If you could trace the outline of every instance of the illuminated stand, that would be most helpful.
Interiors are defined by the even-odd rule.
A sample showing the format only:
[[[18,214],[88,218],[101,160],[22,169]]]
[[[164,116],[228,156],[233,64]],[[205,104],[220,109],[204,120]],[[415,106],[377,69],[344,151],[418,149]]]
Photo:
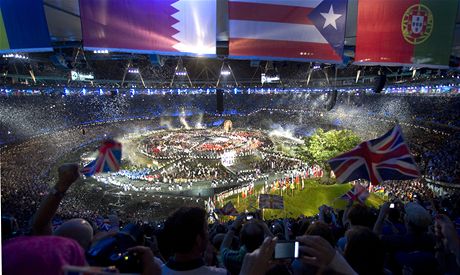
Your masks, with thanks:
[[[189,76],[186,68],[183,64],[183,61],[181,57],[179,57],[178,62],[175,68],[175,71],[170,84],[170,87],[173,87],[174,81],[176,80],[176,76],[177,78],[182,77],[186,77],[190,85],[190,88],[194,87]]]
[[[222,63],[222,64],[219,75],[216,85],[218,88],[220,83],[225,81],[228,86],[227,80],[230,75],[231,75],[234,81],[236,88],[238,85],[238,83],[231,68],[229,64],[224,60]]]

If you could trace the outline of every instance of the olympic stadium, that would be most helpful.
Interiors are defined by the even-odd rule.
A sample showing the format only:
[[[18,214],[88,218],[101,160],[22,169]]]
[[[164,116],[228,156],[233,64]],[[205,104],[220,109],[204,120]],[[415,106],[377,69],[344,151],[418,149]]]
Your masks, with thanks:
[[[225,238],[234,233],[232,252],[247,248],[245,229],[258,222],[263,236],[289,242],[307,235],[322,236],[318,243],[335,253],[357,274],[380,274],[382,270],[400,271],[409,267],[418,275],[429,269],[431,274],[455,274],[460,264],[445,256],[450,265],[435,258],[435,247],[451,256],[460,254],[446,243],[456,243],[460,212],[460,42],[458,0],[396,5],[349,0],[278,1],[274,0],[181,0],[121,1],[115,5],[104,0],[22,0],[15,2],[0,0],[0,173],[3,255],[16,240],[61,236],[75,240],[85,262],[91,266],[115,266],[121,272],[142,272],[136,267],[150,268],[136,255],[133,263],[129,252],[132,247],[149,247],[162,271],[177,259],[184,244],[175,243],[191,223],[170,231],[171,219],[183,211],[204,211],[208,248],[213,256],[202,267],[216,267],[233,274],[266,274],[246,270],[241,261],[236,269],[224,259]],[[385,265],[368,258],[369,270],[354,261],[343,240],[355,231],[377,250],[387,253]],[[292,256],[272,274],[309,274],[310,268],[324,263],[310,264]],[[2,258],[6,273],[20,270],[10,265],[23,256]],[[395,250],[389,250],[387,237],[406,238]],[[362,246],[357,252],[362,260],[375,249]],[[264,245],[260,242],[248,255],[256,255]],[[196,261],[205,259],[200,242]],[[374,29],[376,20],[393,23]],[[78,263],[69,261],[71,271],[80,271]],[[122,236],[132,236],[125,248]],[[119,149],[106,149],[109,142]]]

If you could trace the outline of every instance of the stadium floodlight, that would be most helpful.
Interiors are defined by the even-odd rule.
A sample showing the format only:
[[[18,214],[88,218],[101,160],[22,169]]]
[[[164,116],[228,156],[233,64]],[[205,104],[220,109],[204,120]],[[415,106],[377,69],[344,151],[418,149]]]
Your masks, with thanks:
[[[222,76],[228,76],[232,73],[228,70],[222,70],[221,73]]]
[[[187,74],[188,73],[184,70],[185,71],[176,71],[175,74],[177,76],[186,76]]]
[[[22,54],[14,54],[10,53],[12,54],[3,54],[2,57],[5,58],[23,59],[29,59],[28,57]]]
[[[98,54],[107,54],[110,52],[106,49],[101,49],[103,50],[94,50],[93,53]]]
[[[137,74],[139,74],[139,69],[137,68],[129,68],[128,71],[128,73]]]

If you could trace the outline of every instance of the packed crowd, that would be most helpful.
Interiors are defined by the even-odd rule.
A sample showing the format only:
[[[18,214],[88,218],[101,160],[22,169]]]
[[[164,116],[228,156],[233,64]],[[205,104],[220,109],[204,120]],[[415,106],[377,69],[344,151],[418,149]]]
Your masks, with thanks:
[[[196,163],[188,161],[180,161],[173,164],[173,169],[167,176],[172,179],[183,180],[212,180],[218,179],[225,178],[229,177],[229,172],[218,162],[213,165],[211,164]]]
[[[424,152],[425,167],[427,176],[434,180],[449,183],[460,183],[460,134],[458,133],[452,137],[450,141],[444,144],[444,146],[435,151],[428,151]]]
[[[115,136],[121,131],[138,131],[138,129],[145,129],[158,122],[157,120],[119,122],[115,128],[109,124],[96,124],[86,128],[86,133],[81,131],[80,127],[72,128],[37,137],[21,144],[2,149],[2,205],[5,213],[10,213],[18,217],[22,224],[28,219],[33,208],[40,200],[48,186],[49,172],[51,165],[74,149],[84,145],[90,140],[99,139],[106,136]],[[424,146],[419,150],[412,150],[415,155],[420,150],[419,161],[422,173],[437,180],[455,183],[459,179],[458,158],[458,142],[453,135],[449,143],[445,143],[444,137],[440,135],[433,134],[428,136],[415,133],[410,135],[409,139]],[[311,113],[299,118],[299,114],[293,113],[274,112],[270,111],[270,123],[287,121],[308,123],[312,121]],[[263,118],[268,116],[268,111],[264,111],[239,118],[234,123],[240,126],[246,124],[256,128],[265,126]],[[235,180],[216,180],[212,187],[221,187],[253,180],[240,177]],[[286,160],[280,160],[275,163],[276,169],[284,170],[296,165],[296,161]],[[256,169],[262,170],[269,169],[274,165],[268,156]],[[87,197],[83,196],[74,203],[85,205],[95,205]],[[318,125],[326,125],[328,117],[316,117]],[[424,156],[423,147],[428,147],[431,141],[430,153]],[[187,186],[170,185],[171,191],[187,187]],[[96,190],[101,194],[105,190]],[[90,207],[96,211],[99,207]],[[74,206],[71,211],[79,206]],[[443,143],[446,146],[438,146]],[[27,158],[17,156],[28,156]]]
[[[318,265],[321,270],[339,266],[351,274],[376,274],[389,271],[398,274],[403,270],[429,270],[430,274],[445,273],[456,274],[458,267],[455,258],[458,254],[450,220],[455,221],[460,216],[455,201],[458,196],[437,202],[423,182],[413,181],[403,185],[390,181],[383,186],[388,194],[392,194],[398,214],[384,206],[379,213],[366,209],[374,216],[364,219],[358,214],[358,220],[366,220],[365,226],[372,229],[355,228],[358,232],[353,231],[353,225],[363,225],[358,222],[351,225],[351,231],[341,217],[351,216],[329,208],[318,218],[311,217],[285,221],[268,221],[264,223],[277,238],[293,239],[300,236],[302,251],[308,251],[309,256],[276,266],[275,275],[285,271],[315,273],[304,263]],[[140,121],[121,121],[115,124],[96,124],[83,128],[74,126],[83,123],[152,114],[158,114],[157,105],[176,110],[175,95],[164,95],[158,104],[142,97],[110,99],[93,99],[90,109],[85,103],[88,98],[78,97],[46,97],[2,99],[0,134],[2,142],[11,143],[40,134],[48,133],[17,144],[9,144],[2,148],[1,170],[2,184],[2,214],[5,218],[6,237],[22,234],[16,228],[23,229],[42,201],[61,199],[59,191],[49,195],[49,179],[54,177],[51,167],[63,157],[92,141],[158,125],[159,119]],[[178,223],[184,228],[182,211],[201,212],[195,208],[183,208],[165,222],[143,223],[145,240],[158,240],[158,250],[154,249],[155,254],[168,264],[162,267],[164,272],[197,266],[199,275],[216,270],[202,265],[200,259],[203,252],[208,251],[205,263],[226,269],[216,271],[237,274],[259,274],[243,262],[249,262],[263,270],[268,266],[268,258],[261,259],[263,253],[270,254],[274,243],[268,241],[257,251],[257,246],[247,249],[244,237],[232,241],[233,254],[217,245],[222,245],[228,232],[243,233],[246,225],[240,226],[245,217],[239,218],[238,222],[210,225],[209,230],[185,232],[171,228],[171,224]],[[294,109],[302,109],[310,104],[319,109],[323,108],[315,96],[297,95],[236,95],[229,99],[229,105],[237,110],[256,110],[259,106],[286,107],[291,113],[271,111],[258,112],[238,119],[234,125],[264,128],[275,122],[323,125],[330,125],[331,117],[344,115],[340,113],[319,114],[313,113],[299,115]],[[427,176],[439,181],[459,183],[459,149],[458,136],[452,135],[448,143],[441,134],[417,130],[409,134],[409,139],[423,145],[416,153]],[[105,187],[82,186],[77,181],[57,209],[44,211],[55,214],[57,220],[67,220],[76,217],[86,219],[86,223],[80,220],[79,225],[85,225],[86,229],[102,216],[112,212],[114,200]],[[183,204],[198,205],[194,200],[178,199],[172,203],[170,199],[159,200],[155,204],[138,195],[127,194],[119,198],[121,204],[127,204],[126,213],[118,213],[124,225],[128,222],[151,217],[166,215],[166,209],[176,208]],[[62,256],[58,249],[70,249],[77,254],[82,252],[81,248],[70,240],[52,237],[25,237],[3,247],[6,255],[21,255],[17,252],[26,240],[31,253],[52,243],[54,257]],[[317,230],[332,230],[334,237],[328,246],[315,236],[314,241],[323,245],[318,247],[311,243],[300,228],[310,228],[312,221],[321,220],[322,215],[326,225]],[[380,109],[379,94],[367,103],[372,112],[398,117],[396,100],[384,109]],[[255,181],[257,176],[252,172],[230,179],[212,181],[213,188]],[[267,157],[257,170],[268,170],[274,166],[281,170],[293,168],[298,162],[286,159],[279,161]],[[178,99],[185,106],[198,102],[208,110],[213,109],[214,97],[201,95],[189,99]],[[367,251],[367,246],[357,243],[358,251],[350,255],[352,247],[336,241],[344,237],[349,241],[366,239],[365,244],[372,243],[379,249]],[[149,250],[137,247],[137,255],[147,255],[144,262],[144,273],[152,269]],[[89,242],[98,240],[100,236],[93,232],[102,226],[91,225],[92,233],[87,235],[83,246],[86,250]],[[180,240],[180,247],[167,245],[171,241],[164,231],[185,237]],[[364,126],[356,117],[368,121],[367,113],[350,112],[357,128]],[[415,107],[424,98],[420,99],[405,99],[417,115],[423,112]],[[215,170],[200,167],[201,174],[212,180]],[[212,245],[203,250],[208,238],[196,239],[201,233],[209,235]],[[76,261],[65,262],[74,265],[83,265],[85,260],[83,255]],[[437,123],[449,125],[447,115],[443,114]],[[110,222],[111,227],[115,233],[121,223]],[[38,215],[37,220],[50,221],[55,219]],[[399,200],[405,202],[415,200],[418,204],[402,205]],[[15,259],[24,259],[19,256],[14,259],[8,258],[7,263],[15,264]],[[386,253],[370,259],[365,256],[377,255],[373,252]],[[402,121],[414,121],[413,117],[404,116]],[[178,191],[179,185],[171,183],[170,188]],[[232,262],[234,257],[240,260],[240,267]],[[344,256],[335,253],[335,246],[342,251]],[[171,182],[177,176],[186,176],[177,174],[166,181]],[[226,263],[223,259],[228,254],[231,261]],[[19,275],[20,270],[5,269]],[[446,109],[456,105],[446,102]],[[12,268],[28,268],[23,265],[16,265]],[[379,217],[384,229],[379,230]],[[175,258],[169,262],[168,257],[175,254]],[[92,265],[101,264],[85,259]],[[366,267],[360,266],[361,262],[370,264]],[[249,239],[253,240],[260,239],[252,235]],[[370,131],[374,125],[362,130]],[[196,227],[204,228],[205,222]],[[378,222],[369,225],[369,220]],[[387,232],[391,238],[386,239]]]
[[[398,181],[385,181],[380,187],[387,196],[391,199],[398,199],[404,201],[411,201],[420,196],[423,200],[429,200],[434,198],[435,196],[431,188],[428,187],[426,183],[422,180],[409,180],[404,182]]]
[[[39,270],[47,274],[60,274],[63,269],[69,271],[84,270],[90,273],[102,268],[89,270],[87,266],[103,266],[105,272],[114,272],[114,267],[119,271],[146,274],[362,274],[456,274],[460,271],[460,249],[459,238],[460,206],[457,194],[442,198],[408,197],[404,201],[395,197],[377,209],[370,208],[362,204],[350,202],[344,211],[324,205],[319,208],[319,215],[312,217],[301,216],[294,219],[262,220],[260,212],[242,213],[232,221],[208,224],[206,211],[202,208],[182,206],[164,220],[150,221],[136,219],[122,220],[114,213],[93,224],[75,212],[74,219],[64,221],[53,229],[51,222],[62,203],[69,199],[64,195],[79,176],[78,165],[66,164],[59,168],[57,181],[52,190],[44,196],[33,217],[31,231],[27,236],[12,236],[16,226],[14,219],[2,219],[4,243],[2,247],[3,271],[8,274],[19,274],[34,273]],[[298,241],[298,254],[280,247]],[[421,187],[416,184],[411,187]]]
[[[52,95],[0,97],[1,110],[0,139],[4,142],[12,142],[39,134],[84,124],[125,119],[166,116],[179,116],[183,108],[188,112],[211,114],[215,112],[215,94],[194,94],[186,95],[170,94],[138,95],[132,96],[129,92],[114,96],[109,95],[67,96],[63,94]],[[458,127],[459,116],[457,111],[460,97],[396,96],[389,95],[356,93],[358,94],[339,94],[336,107],[330,112],[331,117],[340,118],[343,114],[341,110],[345,108],[349,114],[357,114],[366,119],[374,117],[384,117],[396,119],[400,121],[433,127]],[[322,93],[285,93],[263,94],[241,94],[225,93],[225,113],[234,114],[248,114],[261,109],[279,109],[317,111],[323,111],[326,98]],[[432,111],[426,113],[427,108]],[[17,126],[19,121],[21,126]],[[316,117],[322,114],[318,113]]]

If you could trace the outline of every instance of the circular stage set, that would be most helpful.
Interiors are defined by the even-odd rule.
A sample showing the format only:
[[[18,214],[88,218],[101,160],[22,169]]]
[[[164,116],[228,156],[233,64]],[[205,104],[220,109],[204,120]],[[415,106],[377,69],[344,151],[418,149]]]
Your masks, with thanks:
[[[157,205],[166,200],[170,201],[191,201],[202,204],[208,197],[236,186],[264,183],[272,177],[294,169],[302,169],[302,162],[297,159],[287,157],[275,152],[276,146],[292,146],[297,143],[291,139],[271,134],[267,131],[244,129],[233,129],[227,122],[224,127],[218,128],[157,130],[138,134],[128,134],[116,140],[122,143],[123,149],[122,165],[120,171],[116,172],[97,174],[91,177],[83,179],[84,184],[79,186],[79,192],[91,192],[91,189],[104,190],[104,197],[112,197],[110,207],[124,208],[120,201],[124,198],[131,203],[137,199],[147,204]],[[78,153],[82,165],[96,158],[93,145],[81,149]],[[112,201],[119,201],[118,205]]]

